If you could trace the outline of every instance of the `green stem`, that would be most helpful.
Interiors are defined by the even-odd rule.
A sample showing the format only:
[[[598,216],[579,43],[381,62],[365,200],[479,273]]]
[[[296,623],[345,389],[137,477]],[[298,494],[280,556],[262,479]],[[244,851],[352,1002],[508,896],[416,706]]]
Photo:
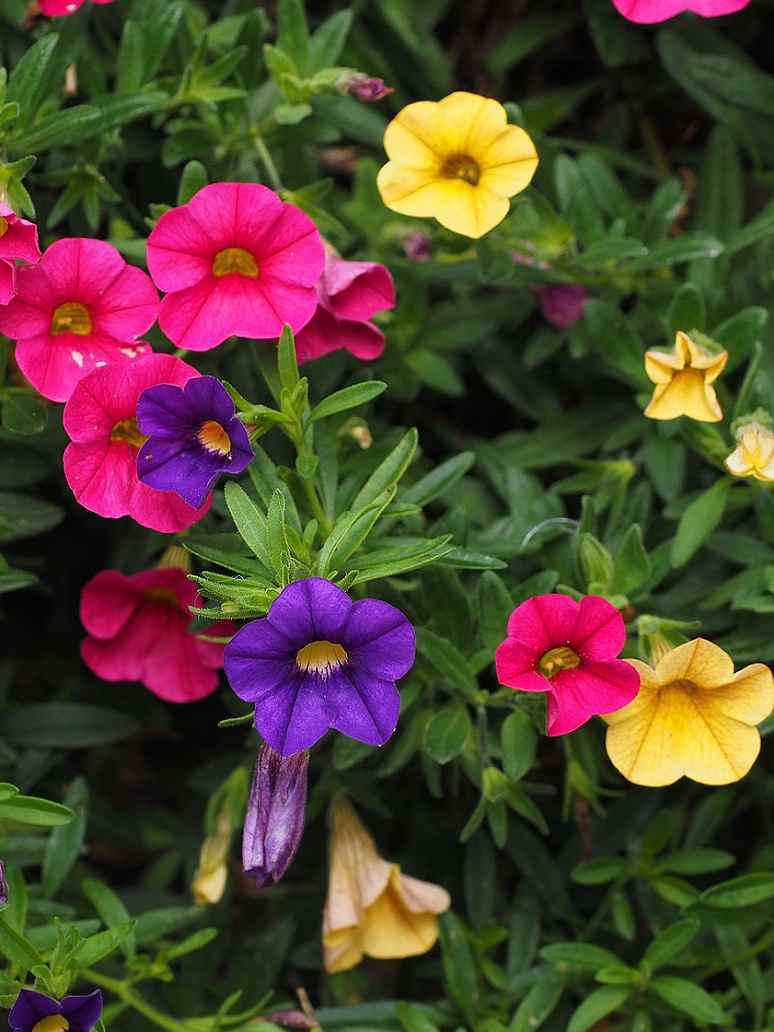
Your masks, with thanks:
[[[303,488],[313,514],[324,533],[330,534],[332,530],[332,524],[324,510],[312,481],[308,479],[302,479]]]
[[[159,1027],[170,1030],[170,1032],[185,1032],[186,1025],[167,1015],[149,1003],[137,992],[125,983],[102,974],[91,970],[82,971],[83,977],[100,987],[104,988],[118,996],[122,1001],[131,1006]]]
[[[278,170],[262,136],[256,134],[255,139],[255,147],[267,174],[272,187],[275,191],[280,192],[284,189]]]

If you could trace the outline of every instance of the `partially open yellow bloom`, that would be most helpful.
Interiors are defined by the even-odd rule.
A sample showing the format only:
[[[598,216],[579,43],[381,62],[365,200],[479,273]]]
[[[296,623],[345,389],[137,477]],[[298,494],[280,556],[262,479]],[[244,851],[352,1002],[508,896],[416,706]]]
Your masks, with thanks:
[[[669,785],[683,776],[704,784],[720,785],[738,781],[748,773],[760,751],[760,734],[755,726],[771,714],[774,704],[774,680],[768,667],[758,662],[735,673],[732,660],[719,646],[700,638],[676,647],[662,656],[655,668],[636,660],[628,660],[641,676],[640,694],[629,705],[604,717],[608,725],[606,745],[609,758],[617,769],[632,783],[653,787]]]
[[[699,421],[716,422],[722,419],[722,411],[712,384],[722,372],[726,364],[728,356],[727,352],[711,353],[698,346],[687,334],[678,330],[673,352],[649,351],[645,353],[645,369],[649,378],[656,386],[651,400],[644,414],[649,418],[661,420],[673,419],[683,415]]]
[[[751,421],[739,429],[736,436],[737,448],[725,459],[725,465],[732,474],[742,477],[752,476],[756,479],[767,482],[774,482],[774,433],[767,427],[756,421]]]
[[[349,804],[339,801],[333,807],[329,884],[323,922],[323,940],[326,972],[333,973],[347,970],[358,964],[365,955],[381,959],[401,958],[425,953],[433,947],[438,936],[437,917],[451,906],[449,894],[442,887],[401,874],[399,865],[385,861],[379,856],[372,839]]]
[[[479,238],[500,223],[508,214],[510,198],[527,187],[539,163],[536,149],[528,134],[518,126],[508,124],[505,108],[495,100],[462,91],[452,93],[439,102],[423,101],[409,104],[387,126],[383,144],[390,160],[379,172],[376,182],[386,207],[405,215],[434,217],[446,228],[471,238]]]
[[[215,832],[205,839],[200,852],[199,863],[192,882],[192,891],[196,905],[216,904],[222,897],[227,883],[227,863],[232,833],[231,821],[227,812],[222,812],[218,817]]]

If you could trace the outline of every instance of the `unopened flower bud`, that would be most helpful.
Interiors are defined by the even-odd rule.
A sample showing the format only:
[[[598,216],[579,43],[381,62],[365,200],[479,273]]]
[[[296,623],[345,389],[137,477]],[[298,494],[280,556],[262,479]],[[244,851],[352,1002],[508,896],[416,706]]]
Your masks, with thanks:
[[[407,258],[411,261],[418,263],[424,263],[430,260],[432,256],[432,245],[430,236],[423,232],[417,231],[411,233],[404,238],[402,242],[404,251]]]
[[[583,317],[588,297],[586,288],[577,284],[548,284],[538,288],[536,292],[538,296],[544,318],[557,329],[566,329]]]
[[[364,73],[353,72],[339,80],[338,87],[342,92],[354,97],[360,101],[369,103],[377,101],[394,92],[393,88],[387,86],[381,78],[372,77]]]
[[[243,865],[245,872],[254,876],[258,889],[280,882],[296,853],[303,833],[307,791],[308,751],[302,751],[286,757],[264,744],[259,751],[246,814],[243,833]]]
[[[222,812],[219,816],[214,834],[206,838],[201,849],[199,863],[192,882],[192,891],[197,905],[215,904],[223,897],[227,879],[227,859],[230,846],[232,830],[230,817],[227,812]]]
[[[0,860],[0,908],[5,907],[9,901],[9,890],[6,877],[4,861]]]

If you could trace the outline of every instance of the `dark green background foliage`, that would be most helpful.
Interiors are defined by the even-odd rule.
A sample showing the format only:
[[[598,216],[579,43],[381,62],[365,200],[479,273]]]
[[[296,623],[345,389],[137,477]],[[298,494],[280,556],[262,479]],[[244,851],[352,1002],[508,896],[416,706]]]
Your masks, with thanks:
[[[106,685],[80,662],[79,589],[100,568],[133,572],[156,563],[167,540],[125,520],[103,521],[77,506],[63,480],[61,406],[38,401],[9,370],[1,395],[0,544],[2,551],[0,776],[31,794],[62,802],[77,814],[0,797],[0,854],[10,862],[13,902],[0,919],[0,949],[10,960],[0,991],[10,1004],[21,973],[52,958],[57,917],[63,966],[143,981],[141,992],[180,1029],[248,1028],[233,1015],[295,1006],[295,988],[305,987],[326,1030],[425,1032],[462,1027],[488,1032],[680,1029],[716,1024],[747,1031],[774,1028],[774,855],[770,819],[774,772],[768,738],[757,766],[741,784],[718,790],[683,782],[666,791],[635,788],[618,777],[605,756],[601,721],[559,741],[544,738],[533,701],[497,687],[491,660],[513,604],[552,589],[601,592],[626,608],[636,656],[638,615],[677,621],[669,633],[711,637],[742,662],[774,660],[774,495],[756,482],[727,478],[721,463],[732,447],[731,419],[773,402],[774,351],[768,317],[774,294],[774,79],[769,73],[774,6],[766,0],[719,24],[688,17],[650,29],[628,24],[604,0],[378,0],[308,5],[310,44],[296,0],[277,7],[248,0],[125,0],[23,29],[26,0],[1,0],[0,49],[10,76],[0,117],[1,176],[14,204],[35,211],[44,243],[65,235],[101,235],[141,264],[151,220],[210,180],[269,180],[259,150],[266,145],[285,187],[344,256],[386,262],[397,280],[398,308],[382,320],[389,343],[383,359],[367,368],[339,354],[304,368],[313,402],[350,383],[378,377],[389,390],[354,413],[370,426],[374,447],[362,451],[348,432],[353,412],[333,414],[313,442],[318,454],[337,452],[339,481],[348,499],[413,426],[420,446],[355,570],[397,555],[366,588],[406,610],[418,626],[419,661],[402,685],[403,714],[395,737],[380,752],[331,735],[313,752],[307,828],[299,856],[282,885],[257,897],[241,876],[236,841],[226,897],[210,909],[193,907],[189,887],[202,839],[208,799],[236,767],[251,765],[257,741],[251,729],[215,725],[244,711],[226,688],[195,706],[168,706],[137,685]],[[542,160],[533,187],[515,201],[507,221],[478,244],[384,210],[374,184],[385,122],[411,99],[438,99],[457,87],[497,96],[534,138]],[[319,939],[326,878],[326,806],[339,788],[349,791],[387,855],[453,893],[438,949],[412,961],[367,963],[347,975],[324,976]],[[719,382],[724,424],[654,423],[641,416],[649,391],[641,354],[670,344],[676,328],[703,330],[730,351],[729,369]],[[207,521],[195,528],[200,566],[226,574],[251,568],[220,491]],[[591,295],[584,318],[563,333],[541,319],[534,287],[556,279],[585,283]],[[267,404],[253,342],[230,342],[195,361]],[[382,76],[396,92],[369,107],[332,91],[323,73],[335,64]],[[153,1026],[125,1000],[109,993],[108,1027],[128,1032]],[[423,265],[407,261],[401,241],[420,226],[433,234],[434,258]],[[274,429],[260,441],[292,487],[292,446]],[[240,596],[233,582],[209,580],[204,591],[227,611]],[[513,263],[511,251],[530,252],[551,270]],[[440,561],[421,568],[405,558],[428,548]],[[78,92],[64,94],[65,69],[75,64]]]

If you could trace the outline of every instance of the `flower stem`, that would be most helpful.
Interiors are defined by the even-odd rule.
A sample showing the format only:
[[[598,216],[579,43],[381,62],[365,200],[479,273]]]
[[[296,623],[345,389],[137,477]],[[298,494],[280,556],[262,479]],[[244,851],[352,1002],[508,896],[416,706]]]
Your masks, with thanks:
[[[270,152],[261,135],[256,134],[255,139],[255,146],[258,154],[267,174],[272,187],[275,191],[280,192],[284,189],[279,173]]]
[[[82,971],[82,976],[97,986],[113,993],[125,1003],[131,1006],[159,1027],[170,1030],[170,1032],[185,1032],[185,1024],[167,1015],[153,1006],[127,983],[91,970]]]

